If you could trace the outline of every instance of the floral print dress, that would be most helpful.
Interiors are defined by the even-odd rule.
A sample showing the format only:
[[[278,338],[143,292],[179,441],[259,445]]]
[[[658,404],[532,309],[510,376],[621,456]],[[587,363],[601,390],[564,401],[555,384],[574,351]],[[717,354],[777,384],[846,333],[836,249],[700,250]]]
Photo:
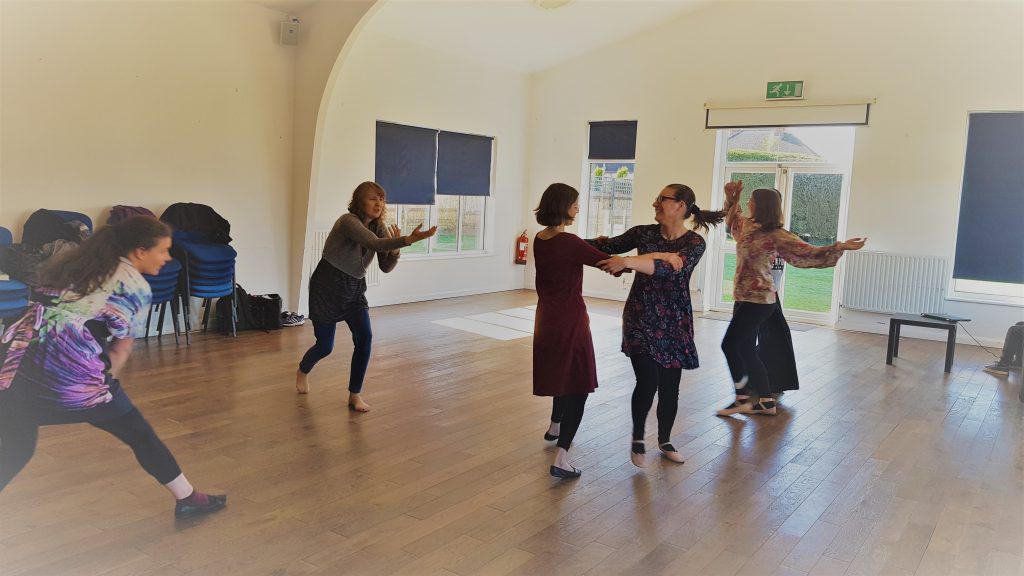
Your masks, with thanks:
[[[641,254],[656,252],[674,252],[683,259],[683,267],[677,272],[667,262],[655,261],[655,274],[649,275],[636,273],[623,313],[623,332],[622,351],[628,356],[636,354],[649,356],[664,368],[696,369],[699,365],[694,338],[692,306],[689,287],[692,272],[704,253],[707,244],[700,235],[691,230],[673,241],[662,237],[660,224],[634,226],[621,235],[606,239],[587,240],[597,249],[612,254],[621,254],[635,249]]]

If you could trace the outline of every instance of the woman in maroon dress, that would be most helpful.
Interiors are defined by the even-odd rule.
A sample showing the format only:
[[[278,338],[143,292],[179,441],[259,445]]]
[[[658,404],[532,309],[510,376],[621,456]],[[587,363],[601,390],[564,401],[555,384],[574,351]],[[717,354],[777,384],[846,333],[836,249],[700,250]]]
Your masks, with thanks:
[[[569,185],[556,183],[546,189],[535,212],[538,223],[547,227],[535,237],[536,288],[538,295],[533,346],[533,391],[536,396],[553,396],[552,426],[544,438],[558,440],[555,462],[550,469],[551,476],[562,478],[577,478],[582,472],[569,464],[568,451],[581,422],[587,397],[597,386],[595,357],[586,308],[582,295],[583,265],[595,267],[598,262],[620,260],[597,250],[575,235],[565,231],[565,226],[572,224],[578,212],[578,192]],[[644,256],[652,259],[667,258],[672,255],[656,253]],[[617,276],[625,266],[619,266]]]
[[[577,478],[582,472],[569,464],[568,451],[581,422],[587,397],[597,386],[595,358],[588,317],[582,295],[583,265],[593,266],[609,257],[573,234],[565,232],[565,226],[572,223],[578,211],[578,192],[569,185],[556,183],[546,189],[535,212],[538,223],[547,227],[535,237],[536,287],[538,298],[535,321],[533,356],[533,394],[554,397],[553,414],[560,416],[556,457],[549,474],[559,478]]]

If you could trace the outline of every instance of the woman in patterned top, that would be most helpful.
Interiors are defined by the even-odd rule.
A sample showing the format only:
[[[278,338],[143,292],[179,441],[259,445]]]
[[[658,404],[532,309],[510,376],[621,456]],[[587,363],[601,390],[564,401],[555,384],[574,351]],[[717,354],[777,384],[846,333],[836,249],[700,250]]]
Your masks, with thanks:
[[[658,397],[658,443],[661,453],[670,461],[682,463],[683,459],[671,442],[671,431],[677,413],[679,388],[682,370],[698,368],[697,350],[694,342],[692,308],[689,288],[691,273],[705,252],[705,241],[694,229],[706,230],[722,221],[724,212],[702,211],[696,204],[695,195],[691,188],[682,184],[670,184],[660,191],[653,204],[657,224],[632,227],[620,236],[589,241],[599,250],[617,254],[636,249],[640,255],[655,253],[671,253],[679,266],[667,260],[647,260],[636,262],[636,257],[626,257],[623,262],[608,261],[600,264],[603,270],[615,273],[623,265],[641,273],[634,281],[624,308],[622,351],[630,358],[637,380],[631,400],[633,427],[630,455],[635,466],[645,467],[645,423],[656,393]],[[693,222],[691,230],[686,223],[690,218]]]
[[[750,217],[743,216],[738,200],[743,188],[741,180],[725,185],[726,221],[735,240],[737,260],[733,291],[734,303],[733,317],[723,339],[722,345],[736,389],[736,398],[732,404],[718,411],[718,415],[726,416],[738,413],[772,415],[776,413],[776,403],[772,397],[765,367],[756,352],[756,339],[759,328],[775,311],[776,298],[775,287],[771,273],[773,255],[778,253],[787,263],[800,268],[823,268],[835,266],[844,251],[861,249],[867,239],[856,238],[822,247],[810,245],[783,228],[783,212],[780,192],[772,188],[761,188],[754,191],[748,203]]]
[[[0,437],[0,491],[7,485],[34,456],[39,426],[85,422],[110,433],[131,447],[142,467],[176,498],[175,515],[179,518],[196,516],[224,508],[225,495],[208,495],[194,490],[172,455],[128,397],[117,378],[131,353],[133,337],[143,334],[152,291],[142,274],[155,275],[170,258],[171,229],[153,217],[137,216],[99,230],[79,247],[49,263],[42,272],[42,287],[37,290],[38,301],[6,333],[2,341],[9,344],[0,373]]]

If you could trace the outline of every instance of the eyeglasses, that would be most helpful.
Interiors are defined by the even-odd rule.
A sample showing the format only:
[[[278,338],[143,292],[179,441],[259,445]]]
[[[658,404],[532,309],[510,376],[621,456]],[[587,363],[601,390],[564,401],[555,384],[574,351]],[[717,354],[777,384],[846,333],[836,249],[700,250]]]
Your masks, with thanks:
[[[682,202],[682,200],[676,198],[671,196],[663,196],[659,195],[656,199],[655,201],[660,204],[664,202],[665,201],[669,201]]]

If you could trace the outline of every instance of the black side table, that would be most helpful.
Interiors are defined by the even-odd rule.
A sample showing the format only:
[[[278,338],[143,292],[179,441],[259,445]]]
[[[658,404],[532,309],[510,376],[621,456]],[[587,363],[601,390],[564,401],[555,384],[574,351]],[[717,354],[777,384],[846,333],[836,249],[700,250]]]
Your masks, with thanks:
[[[948,332],[944,371],[947,373],[951,372],[953,361],[958,322],[927,318],[918,315],[902,314],[895,314],[890,319],[886,364],[891,365],[894,357],[898,357],[900,332],[901,326],[906,325],[943,329]]]

